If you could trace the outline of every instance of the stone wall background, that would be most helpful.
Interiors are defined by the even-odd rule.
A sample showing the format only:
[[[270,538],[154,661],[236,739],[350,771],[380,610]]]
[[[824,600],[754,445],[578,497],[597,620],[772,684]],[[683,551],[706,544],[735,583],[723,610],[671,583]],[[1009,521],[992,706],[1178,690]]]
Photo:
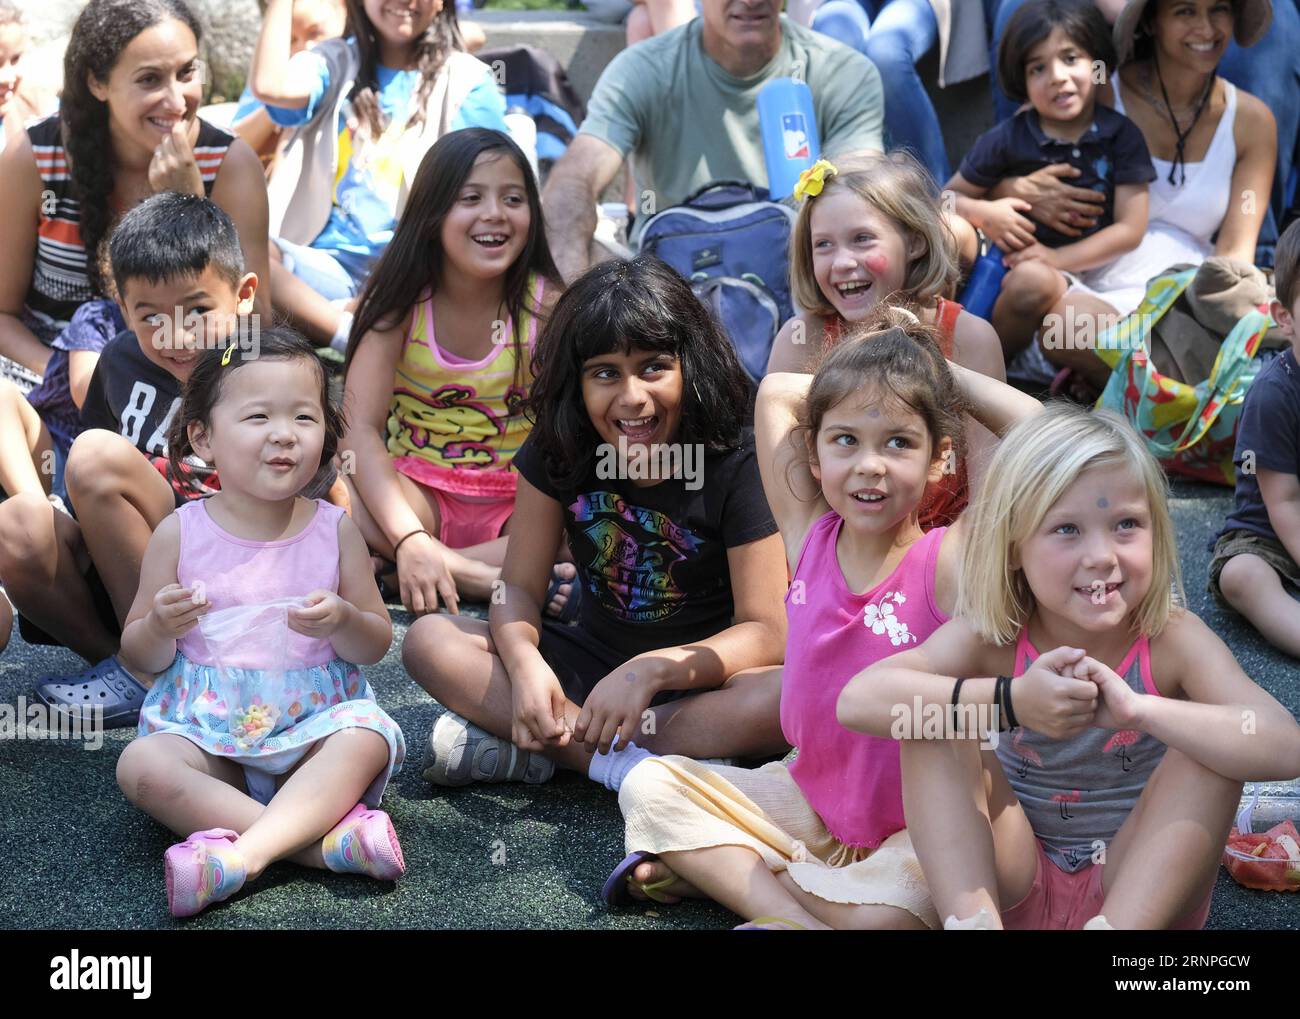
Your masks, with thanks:
[[[200,49],[209,71],[205,102],[216,96],[232,101],[238,98],[250,63],[261,17],[261,8],[256,0],[186,0],[204,28]],[[61,88],[63,56],[72,25],[85,4],[85,0],[14,0],[24,15],[32,46],[25,61],[24,75],[42,88],[55,93]]]

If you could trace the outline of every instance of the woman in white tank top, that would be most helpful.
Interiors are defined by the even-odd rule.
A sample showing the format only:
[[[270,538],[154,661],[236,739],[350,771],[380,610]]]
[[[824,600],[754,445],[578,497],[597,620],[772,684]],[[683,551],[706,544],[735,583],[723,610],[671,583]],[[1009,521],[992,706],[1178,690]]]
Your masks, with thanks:
[[[1252,263],[1259,231],[1268,205],[1276,159],[1277,125],[1263,102],[1216,76],[1216,69],[1235,31],[1241,45],[1249,45],[1232,7],[1221,5],[1175,3],[1171,0],[1131,0],[1118,24],[1130,30],[1115,40],[1123,72],[1110,75],[1114,109],[1133,119],[1145,136],[1158,177],[1150,186],[1150,212],[1146,236],[1136,249],[1089,275],[1088,287],[1076,283],[1053,310],[1077,338],[1093,337],[1140,304],[1148,280],[1177,263],[1199,264],[1211,255],[1228,256]],[[1071,349],[1072,343],[1064,349],[1042,350],[1053,368],[1071,367],[1095,385],[1104,384],[1110,369],[1089,349]],[[1039,188],[1040,197],[1054,198],[1068,180],[1052,188]],[[1035,200],[1013,186],[1006,193]],[[1128,8],[1140,8],[1135,20]]]

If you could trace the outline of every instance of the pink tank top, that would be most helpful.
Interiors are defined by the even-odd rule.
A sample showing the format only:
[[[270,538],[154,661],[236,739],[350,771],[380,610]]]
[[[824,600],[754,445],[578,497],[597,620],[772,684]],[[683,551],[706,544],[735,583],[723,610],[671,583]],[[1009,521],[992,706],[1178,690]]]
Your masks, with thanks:
[[[339,577],[338,525],[343,509],[318,499],[316,512],[306,527],[296,536],[278,541],[260,542],[239,538],[220,528],[207,511],[206,500],[196,500],[177,509],[181,532],[177,577],[182,587],[202,583],[212,611],[291,598],[302,598],[318,588],[337,592]],[[237,654],[218,662],[197,626],[177,642],[179,651],[192,663],[255,669],[269,666],[258,649],[250,648],[244,656]],[[311,638],[289,630],[284,667],[294,669],[324,665],[336,657],[330,640]]]
[[[835,838],[846,845],[874,848],[904,826],[898,742],[844,729],[835,717],[839,694],[852,677],[875,662],[921,643],[948,618],[936,604],[934,590],[937,558],[945,528],[932,529],[910,547],[894,572],[874,589],[859,595],[849,590],[835,553],[842,519],[832,510],[813,524],[804,544],[786,600],[789,626],[780,707],[783,734],[799,752],[789,770],[806,798]]]

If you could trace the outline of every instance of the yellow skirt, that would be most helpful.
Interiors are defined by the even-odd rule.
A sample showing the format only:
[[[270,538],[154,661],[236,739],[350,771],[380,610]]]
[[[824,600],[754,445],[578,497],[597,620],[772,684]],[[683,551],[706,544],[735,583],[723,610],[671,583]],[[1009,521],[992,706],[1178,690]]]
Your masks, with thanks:
[[[774,874],[784,870],[802,890],[828,902],[856,905],[878,904],[903,908],[934,930],[941,926],[906,830],[895,833],[874,850],[840,843],[807,801],[785,765],[775,761],[755,770],[703,764],[678,755],[646,759],[626,776],[618,797],[625,820],[626,851],[658,854],[730,845],[746,847],[758,854]]]

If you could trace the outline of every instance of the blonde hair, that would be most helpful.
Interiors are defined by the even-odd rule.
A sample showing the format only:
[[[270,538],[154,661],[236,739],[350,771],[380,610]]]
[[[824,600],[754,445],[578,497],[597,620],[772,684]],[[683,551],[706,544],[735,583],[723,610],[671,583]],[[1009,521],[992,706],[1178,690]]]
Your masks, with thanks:
[[[1049,402],[1042,414],[1020,421],[1004,436],[988,466],[981,493],[965,514],[967,525],[955,609],[986,640],[1002,646],[1016,640],[1036,605],[1023,571],[1011,567],[1012,552],[1034,533],[1055,503],[1086,469],[1124,464],[1144,485],[1151,515],[1153,568],[1150,587],[1133,616],[1135,635],[1155,636],[1164,628],[1173,612],[1185,603],[1174,531],[1167,504],[1168,487],[1164,473],[1137,433],[1122,418],[1110,411],[1090,412],[1063,401]]]
[[[820,195],[804,200],[791,235],[789,254],[792,294],[797,305],[811,314],[832,315],[836,310],[819,288],[814,275],[811,236],[811,214],[817,202],[838,191],[847,190],[894,222],[906,238],[917,236],[924,242],[926,252],[909,262],[900,294],[923,307],[932,306],[935,296],[950,296],[959,276],[955,239],[940,213],[936,184],[925,169],[905,151],[856,158],[840,164],[840,171],[827,177]]]

